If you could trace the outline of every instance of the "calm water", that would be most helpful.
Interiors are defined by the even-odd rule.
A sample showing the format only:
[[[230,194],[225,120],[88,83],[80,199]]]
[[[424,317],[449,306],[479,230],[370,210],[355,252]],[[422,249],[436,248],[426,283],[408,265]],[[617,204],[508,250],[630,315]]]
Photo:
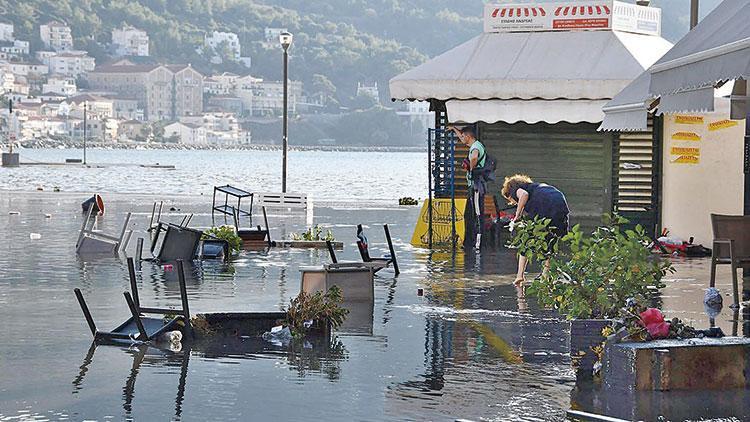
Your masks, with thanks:
[[[51,191],[56,185],[64,192],[100,192],[211,195],[213,186],[227,183],[256,192],[277,192],[281,190],[281,151],[182,151],[160,150],[107,150],[95,149],[87,151],[87,162],[93,165],[100,164],[106,167],[58,166],[25,166],[13,169],[0,168],[0,190],[34,190],[39,186]],[[406,196],[417,198],[426,197],[427,169],[426,153],[290,151],[288,158],[288,191],[310,194],[317,201],[390,200]],[[45,162],[63,163],[66,158],[82,158],[82,150],[36,149],[20,150],[21,163]],[[174,170],[133,167],[111,166],[115,163],[174,165]]]
[[[396,279],[388,269],[376,276],[374,309],[361,309],[350,317],[348,328],[337,333],[331,345],[312,344],[307,347],[278,347],[251,338],[169,352],[153,348],[91,347],[91,336],[71,290],[81,288],[99,328],[111,329],[129,316],[122,292],[129,289],[125,259],[76,257],[74,246],[81,220],[79,203],[86,197],[71,190],[118,190],[123,180],[142,187],[149,184],[123,171],[107,170],[107,180],[91,180],[100,170],[26,168],[13,170],[11,184],[2,169],[0,181],[15,189],[28,189],[18,181],[56,175],[82,178],[60,192],[0,193],[0,225],[4,237],[0,252],[0,420],[125,420],[456,420],[561,420],[569,407],[630,419],[654,420],[661,414],[672,420],[726,417],[750,418],[744,391],[703,394],[660,393],[629,397],[612,397],[575,385],[568,354],[568,324],[551,311],[538,309],[534,299],[520,296],[512,284],[515,262],[511,253],[503,252],[478,256],[424,251],[408,245],[418,209],[383,205],[419,186],[404,186],[402,176],[411,172],[394,165],[423,165],[419,154],[383,154],[391,170],[389,183],[372,184],[380,204],[317,206],[314,221],[332,229],[345,244],[340,260],[358,260],[354,238],[356,223],[366,223],[370,240],[380,252],[385,249],[381,223],[390,223],[403,273]],[[300,267],[329,262],[323,251],[276,249],[243,252],[228,264],[206,262],[189,267],[187,286],[192,312],[278,310],[299,292]],[[663,299],[665,311],[702,327],[709,325],[701,304],[709,269],[707,260],[676,261],[679,272],[669,280]],[[139,194],[104,194],[108,210],[99,227],[106,232],[117,232],[126,212],[135,212],[130,228],[143,238],[154,196]],[[158,306],[175,306],[180,303],[175,273],[145,262],[138,277],[142,302]],[[166,195],[165,209],[176,208],[164,218],[176,222],[185,212],[197,212],[192,225],[210,225],[210,197]],[[304,226],[304,217],[271,215],[270,222],[275,239]],[[177,172],[165,172],[170,179],[148,192],[193,192],[194,180],[174,177]],[[747,331],[741,319],[726,310],[715,321],[726,333]],[[195,163],[207,186],[227,181]],[[318,195],[345,203],[348,196],[317,187]],[[728,270],[721,269],[719,288],[729,293]],[[348,159],[367,168],[367,154]],[[220,154],[252,154],[256,153],[220,153],[205,160],[218,166]],[[112,160],[122,161],[122,151],[112,151]],[[379,182],[376,172],[366,168],[362,171]],[[38,241],[29,238],[31,232],[42,234]],[[320,166],[318,171],[328,174],[337,172]],[[310,163],[323,161],[312,152]],[[23,175],[25,171],[38,172],[38,176]]]

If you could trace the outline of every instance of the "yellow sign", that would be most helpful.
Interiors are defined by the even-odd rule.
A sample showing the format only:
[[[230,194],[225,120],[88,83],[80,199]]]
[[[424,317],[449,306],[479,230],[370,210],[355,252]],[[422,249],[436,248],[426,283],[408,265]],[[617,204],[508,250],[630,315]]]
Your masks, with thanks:
[[[677,132],[672,135],[672,139],[675,140],[696,141],[700,141],[701,139],[700,135],[694,132]]]
[[[680,164],[698,164],[700,161],[700,157],[695,155],[683,155],[685,156],[680,156],[674,160],[671,161],[671,163]]]
[[[451,245],[452,226],[451,201],[449,198],[432,199],[432,206],[433,210],[432,219],[432,237],[433,245]],[[429,201],[424,201],[422,208],[419,215],[411,241],[411,244],[416,247],[429,247]],[[457,238],[457,245],[461,245],[463,241],[465,228],[464,211],[466,205],[467,199],[457,199],[455,201],[455,214],[456,218],[455,227],[455,231]]]
[[[730,120],[724,119],[726,120],[722,120],[710,123],[708,126],[709,127],[709,131],[715,131],[732,127],[736,126],[740,123],[738,121]]]
[[[703,124],[704,120],[703,116],[678,115],[677,115],[675,117],[675,123],[680,124]]]
[[[670,151],[671,155],[692,156],[700,156],[700,148],[688,147],[672,147]]]

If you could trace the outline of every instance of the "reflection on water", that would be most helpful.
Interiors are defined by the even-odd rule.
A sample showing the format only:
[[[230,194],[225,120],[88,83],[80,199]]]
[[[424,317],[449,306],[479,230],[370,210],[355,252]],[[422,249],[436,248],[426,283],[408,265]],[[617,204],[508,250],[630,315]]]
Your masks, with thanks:
[[[0,335],[0,420],[12,419],[259,420],[455,420],[545,420],[562,418],[569,407],[626,418],[652,419],[660,413],[675,421],[686,415],[750,417],[750,412],[739,398],[745,391],[717,395],[675,394],[635,395],[624,400],[575,384],[568,354],[568,323],[513,285],[516,262],[512,252],[478,253],[427,252],[408,245],[417,208],[387,208],[352,210],[317,207],[316,222],[334,227],[335,236],[346,244],[340,260],[359,260],[354,234],[357,223],[372,225],[389,223],[403,272],[397,279],[386,269],[375,276],[375,305],[355,308],[345,326],[328,342],[304,341],[282,348],[255,338],[226,338],[214,343],[184,343],[181,352],[170,352],[150,346],[89,348],[91,337],[71,290],[81,288],[98,326],[110,330],[130,315],[121,293],[130,287],[123,257],[77,257],[74,246],[80,222],[79,196],[44,194],[0,194],[0,226],[6,229],[0,248]],[[186,264],[186,282],[191,312],[278,311],[299,291],[301,267],[328,262],[326,251],[271,248],[258,251],[244,251],[228,264],[217,260]],[[706,260],[677,261],[678,273],[668,280],[662,302],[666,312],[702,328],[715,324],[727,333],[750,334],[750,313],[733,314],[727,307],[710,321],[704,312],[702,300],[709,270]],[[159,308],[180,305],[177,272],[156,263],[142,262],[136,280],[142,302]],[[117,231],[125,212],[134,212],[131,227],[138,236],[145,236],[152,199],[108,195],[108,214],[101,219],[102,231]],[[210,210],[205,197],[176,198],[176,208],[194,213],[197,227],[210,223]],[[297,231],[305,227],[304,218],[271,216],[272,233]],[[728,271],[719,269],[719,289],[730,293]],[[373,243],[373,254],[383,254],[388,247]],[[29,232],[41,233],[42,240],[30,240]],[[127,253],[133,255],[134,240]]]

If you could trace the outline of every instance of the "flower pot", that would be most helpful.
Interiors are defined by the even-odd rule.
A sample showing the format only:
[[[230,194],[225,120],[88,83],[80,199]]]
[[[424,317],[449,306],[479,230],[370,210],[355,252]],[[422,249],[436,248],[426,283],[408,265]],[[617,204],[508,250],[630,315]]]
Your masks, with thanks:
[[[603,343],[605,339],[602,335],[602,330],[607,326],[611,324],[611,320],[601,319],[575,319],[571,320],[570,337],[570,354],[572,363],[578,378],[589,378],[593,377],[594,364],[597,360],[597,357],[593,350],[594,347],[599,346]]]

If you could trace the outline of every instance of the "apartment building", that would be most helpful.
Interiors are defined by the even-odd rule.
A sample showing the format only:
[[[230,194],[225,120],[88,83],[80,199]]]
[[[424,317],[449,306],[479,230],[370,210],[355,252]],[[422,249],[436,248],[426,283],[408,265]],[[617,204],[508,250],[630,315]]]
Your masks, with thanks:
[[[53,55],[48,58],[49,62],[49,71],[53,73],[69,76],[75,78],[82,74],[95,70],[95,58],[88,56],[87,52],[71,50]]]
[[[108,65],[98,67],[86,75],[91,89],[111,92],[138,100],[138,106],[143,109],[145,117],[148,121],[173,120],[183,116],[200,114],[203,110],[203,75],[188,65],[136,65],[125,60]]]
[[[73,41],[71,28],[65,24],[58,21],[51,21],[46,24],[40,25],[40,37],[45,47],[50,48],[56,51],[63,51],[73,49]]]
[[[230,32],[213,31],[206,34],[205,37],[204,42],[206,49],[214,51],[217,54],[222,54],[225,48],[230,58],[235,61],[239,61],[241,57],[241,47],[237,34]]]
[[[112,30],[112,45],[115,50],[115,53],[121,56],[149,56],[149,37],[147,32],[125,24],[122,28],[117,28]]]
[[[14,41],[14,25],[11,23],[4,22],[0,24],[0,41]]]

